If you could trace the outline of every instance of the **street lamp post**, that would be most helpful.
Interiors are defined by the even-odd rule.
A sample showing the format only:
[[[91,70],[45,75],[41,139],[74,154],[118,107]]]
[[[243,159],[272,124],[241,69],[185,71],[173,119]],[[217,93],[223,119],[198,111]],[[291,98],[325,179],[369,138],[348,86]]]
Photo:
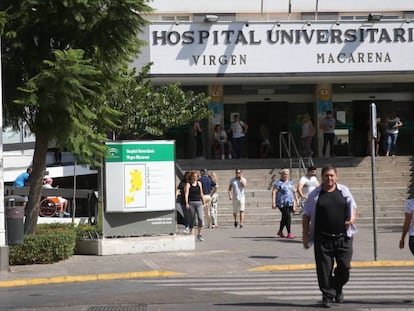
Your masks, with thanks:
[[[0,72],[0,271],[9,271],[9,249],[6,243],[5,213],[4,198],[4,183],[3,168],[4,170],[3,161],[3,143],[2,134],[3,130],[2,113],[2,82],[1,69]],[[1,37],[0,39],[0,70],[1,68]]]

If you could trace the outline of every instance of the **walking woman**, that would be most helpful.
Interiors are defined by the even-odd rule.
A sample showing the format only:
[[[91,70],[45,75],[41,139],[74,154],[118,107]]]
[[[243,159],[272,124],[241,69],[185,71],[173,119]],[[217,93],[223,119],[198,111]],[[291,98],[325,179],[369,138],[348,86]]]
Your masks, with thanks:
[[[195,216],[197,216],[197,225],[198,229],[197,238],[200,242],[205,240],[202,236],[202,232],[204,217],[204,206],[206,205],[203,197],[202,186],[201,182],[198,181],[199,175],[197,171],[191,171],[188,181],[184,188],[185,192],[185,199],[186,207],[189,212],[190,218],[190,226],[191,232],[193,235],[194,221]]]
[[[289,179],[289,169],[283,169],[279,171],[280,179],[275,182],[273,186],[272,193],[272,210],[277,208],[281,211],[282,216],[279,229],[277,235],[282,238],[286,237],[290,239],[294,239],[294,235],[291,232],[291,213],[293,212],[295,204],[298,205],[298,201],[296,195],[294,182]],[[283,230],[285,226],[287,230],[287,236],[284,235]]]

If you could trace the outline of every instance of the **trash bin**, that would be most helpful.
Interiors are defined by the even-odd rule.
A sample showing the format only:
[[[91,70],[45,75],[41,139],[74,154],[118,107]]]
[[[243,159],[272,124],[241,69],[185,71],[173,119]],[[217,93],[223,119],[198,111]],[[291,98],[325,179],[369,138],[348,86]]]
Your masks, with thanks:
[[[8,245],[19,245],[23,244],[24,234],[24,227],[25,205],[26,201],[24,197],[13,195],[4,197],[4,201],[6,220],[6,225],[7,237]]]

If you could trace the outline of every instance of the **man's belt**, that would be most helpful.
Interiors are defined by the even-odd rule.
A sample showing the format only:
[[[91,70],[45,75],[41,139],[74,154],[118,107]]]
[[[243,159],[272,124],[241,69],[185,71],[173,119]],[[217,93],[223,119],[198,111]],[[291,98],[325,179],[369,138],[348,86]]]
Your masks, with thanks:
[[[346,237],[346,234],[344,233],[339,233],[333,234],[335,233],[329,233],[322,231],[318,231],[322,236],[327,237],[334,239],[340,238],[342,237]]]

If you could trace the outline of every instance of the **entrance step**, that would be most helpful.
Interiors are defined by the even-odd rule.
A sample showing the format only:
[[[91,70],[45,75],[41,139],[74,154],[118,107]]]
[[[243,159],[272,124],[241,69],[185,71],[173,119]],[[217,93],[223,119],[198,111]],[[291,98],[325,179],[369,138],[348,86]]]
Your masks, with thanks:
[[[371,157],[365,157],[358,158],[352,157],[341,157],[326,159],[313,159],[315,165],[318,169],[318,176],[320,180],[320,168],[329,163],[335,165],[338,171],[338,182],[347,185],[352,192],[358,207],[358,223],[373,224],[373,176],[375,180],[375,211],[377,223],[392,224],[402,224],[404,216],[403,209],[406,200],[414,190],[413,176],[413,168],[414,158],[410,156],[399,156],[395,157],[379,157],[375,159],[375,168],[371,170]],[[282,168],[291,168],[291,177],[296,185],[303,171],[297,167],[290,166],[292,162],[287,159],[239,159],[235,160],[177,160],[178,166],[182,171],[205,168],[216,173],[218,177],[219,192],[219,226],[233,226],[232,205],[227,193],[228,182],[235,174],[235,168],[242,168],[243,174],[247,179],[245,225],[278,225],[280,220],[280,211],[271,209],[271,189],[273,184],[279,177],[278,171]],[[295,223],[301,221],[301,216],[294,215],[291,220]]]

